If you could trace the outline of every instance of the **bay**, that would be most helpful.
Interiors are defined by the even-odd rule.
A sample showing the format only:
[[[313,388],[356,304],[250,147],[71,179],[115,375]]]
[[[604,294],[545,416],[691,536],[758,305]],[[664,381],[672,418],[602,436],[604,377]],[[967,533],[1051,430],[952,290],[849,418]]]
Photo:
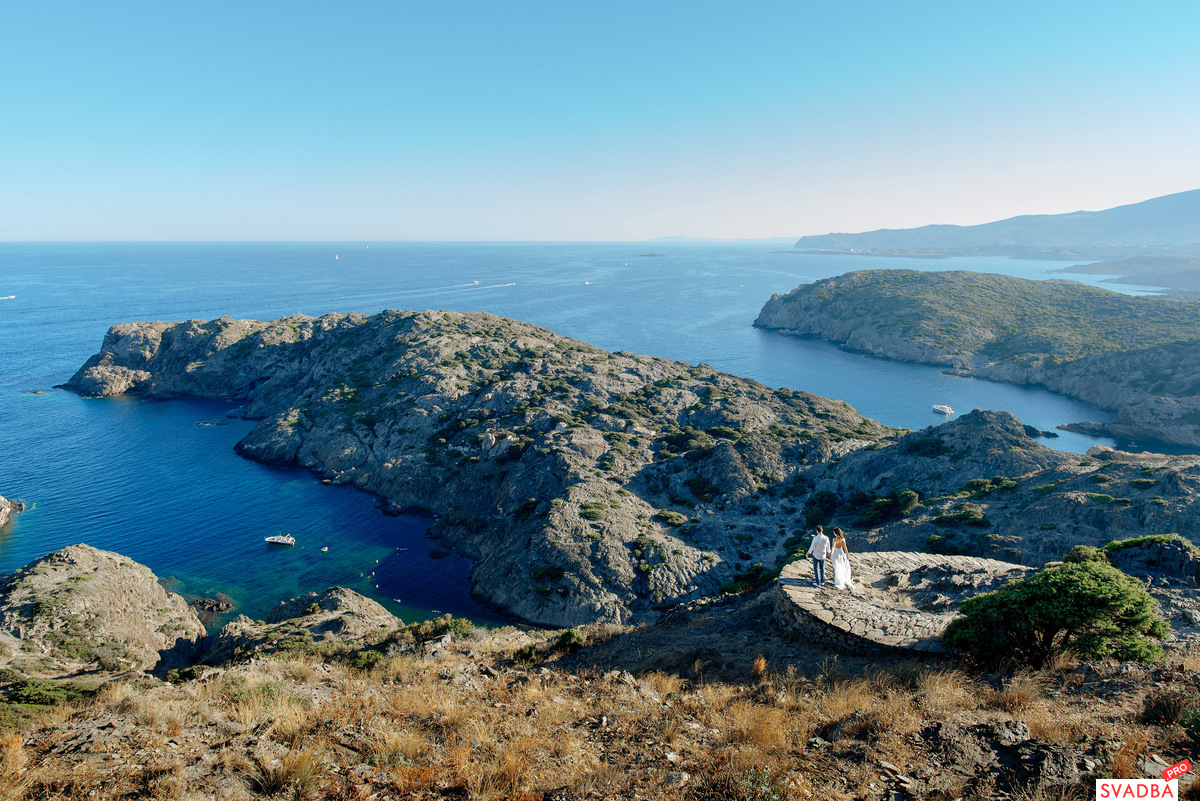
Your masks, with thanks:
[[[469,561],[426,537],[428,519],[382,516],[369,496],[347,488],[327,487],[306,471],[269,467],[242,460],[231,448],[253,423],[225,417],[233,404],[195,401],[85,400],[57,388],[99,347],[107,328],[122,321],[233,317],[272,319],[293,313],[376,312],[386,308],[485,311],[532,322],[601,347],[703,363],[766,383],[838,398],[888,425],[917,429],[943,421],[931,404],[1008,410],[1040,430],[1079,420],[1111,421],[1114,415],[1047,391],[946,376],[936,368],[858,356],[813,339],[785,337],[751,327],[766,298],[820,278],[866,268],[967,269],[1041,279],[1059,264],[998,259],[923,260],[781,253],[757,244],[666,243],[0,243],[0,296],[16,295],[0,301],[0,493],[33,505],[0,540],[0,572],[77,541],[119,552],[149,566],[175,589],[197,596],[227,595],[250,617],[261,617],[279,600],[339,583],[376,599],[408,621],[448,612],[481,621],[503,620],[468,597]],[[1092,444],[1135,445],[1063,432],[1053,447],[1080,453]],[[297,536],[297,548],[271,548],[262,538],[283,531]],[[1095,284],[1102,276],[1070,276]]]

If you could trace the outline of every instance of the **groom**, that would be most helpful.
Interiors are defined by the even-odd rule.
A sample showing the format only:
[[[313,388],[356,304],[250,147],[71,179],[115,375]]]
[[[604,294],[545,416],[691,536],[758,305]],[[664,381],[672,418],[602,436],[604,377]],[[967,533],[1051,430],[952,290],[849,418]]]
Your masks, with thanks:
[[[819,587],[823,585],[825,580],[825,561],[831,549],[829,538],[824,534],[822,525],[817,525],[815,529],[816,533],[805,555],[811,556],[813,561],[814,581],[812,586]]]

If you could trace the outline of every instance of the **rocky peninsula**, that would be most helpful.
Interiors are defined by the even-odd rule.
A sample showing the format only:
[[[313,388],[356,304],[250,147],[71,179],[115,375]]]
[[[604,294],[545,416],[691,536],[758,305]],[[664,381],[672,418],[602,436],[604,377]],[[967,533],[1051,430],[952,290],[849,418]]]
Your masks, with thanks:
[[[372,317],[341,315],[262,322],[231,320],[122,324],[111,329],[102,348],[70,382],[77,391],[96,396],[132,392],[157,399],[190,395],[239,401],[259,423],[236,447],[248,458],[306,466],[333,481],[376,493],[385,509],[420,508],[438,515],[431,532],[479,560],[471,578],[477,597],[526,620],[558,626],[650,620],[664,607],[758,584],[805,547],[804,536],[817,521],[847,528],[858,550],[926,551],[982,557],[1035,566],[1059,559],[1076,544],[1103,547],[1116,540],[1193,531],[1200,523],[1200,457],[1134,455],[1098,448],[1086,458],[1045,448],[1012,414],[980,411],[916,432],[890,430],[835,401],[785,389],[775,390],[710,368],[598,349],[528,324],[483,314],[385,311]]]
[[[1200,352],[1197,341],[1200,305],[1184,301],[1133,297],[1068,281],[1033,281],[1000,275],[955,271],[870,270],[853,272],[801,286],[786,295],[775,295],[766,302],[754,325],[791,334],[817,336],[850,350],[898,360],[943,366],[951,373],[1050,389],[1117,413],[1120,420],[1104,426],[1083,422],[1084,431],[1103,431],[1120,438],[1200,446]]]
[[[529,621],[555,625],[625,621],[653,614],[656,607],[707,596],[786,555],[798,502],[807,491],[806,470],[895,433],[837,401],[785,389],[777,390],[709,368],[623,352],[610,353],[526,323],[478,313],[386,311],[370,317],[352,314],[286,318],[272,322],[242,320],[124,323],[109,330],[101,350],[67,384],[82,395],[221,398],[246,404],[245,416],[262,421],[236,447],[250,459],[309,467],[333,483],[353,485],[377,495],[386,509],[422,509],[437,515],[432,531],[478,561],[471,578],[477,598]]]

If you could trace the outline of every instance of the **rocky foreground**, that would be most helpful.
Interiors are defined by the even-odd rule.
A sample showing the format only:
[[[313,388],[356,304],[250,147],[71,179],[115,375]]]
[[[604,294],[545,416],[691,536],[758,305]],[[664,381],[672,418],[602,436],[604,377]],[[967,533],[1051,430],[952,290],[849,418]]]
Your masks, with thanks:
[[[1197,346],[1200,304],[1172,300],[1133,297],[1068,281],[1033,281],[1000,275],[959,271],[865,270],[802,285],[786,295],[775,295],[765,303],[754,325],[787,333],[817,336],[851,350],[904,361],[944,366],[949,373],[1023,385],[1041,386],[1117,413],[1119,422],[1101,425],[1087,421],[1069,428],[1136,441],[1149,440],[1200,447],[1200,350]]]
[[[142,583],[146,570],[116,555],[74,545],[16,572],[0,592],[1,619],[17,653],[0,673],[0,795],[5,800],[114,798],[207,799],[295,798],[390,799],[696,799],[1089,799],[1098,776],[1153,777],[1196,747],[1181,711],[1200,700],[1200,651],[1175,646],[1166,664],[1147,667],[1061,660],[1041,672],[978,674],[942,657],[863,658],[792,635],[777,624],[769,592],[681,606],[655,624],[533,632],[473,629],[466,621],[444,620],[406,626],[366,599],[341,588],[284,602],[264,621],[234,620],[217,635],[201,666],[162,670],[169,663],[142,661],[115,672],[94,646],[115,637],[100,627],[147,600],[176,610],[182,600]],[[131,615],[124,642],[147,641],[175,626],[172,613]],[[72,626],[73,609],[89,609],[92,625],[78,632],[89,656],[46,634]],[[33,593],[41,593],[46,625],[15,625]],[[21,657],[41,655],[30,668],[64,667],[54,681],[13,669]]]
[[[978,411],[916,433],[886,429],[837,401],[760,384],[699,366],[598,349],[527,324],[483,314],[386,312],[370,317],[347,315],[276,320],[121,324],[69,384],[87,395],[199,396],[247,403],[245,414],[262,421],[237,447],[252,459],[305,465],[333,482],[353,484],[380,496],[386,509],[420,507],[440,515],[431,531],[479,560],[471,580],[477,597],[528,620],[560,626],[652,619],[661,607],[718,594],[723,587],[752,585],[804,546],[802,537],[817,522],[847,529],[853,549],[959,553],[1036,566],[1059,559],[1074,545],[1104,546],[1116,539],[1193,532],[1200,526],[1200,457],[1170,457],[1096,449],[1085,457],[1044,448],[1038,432],[1005,413]]]

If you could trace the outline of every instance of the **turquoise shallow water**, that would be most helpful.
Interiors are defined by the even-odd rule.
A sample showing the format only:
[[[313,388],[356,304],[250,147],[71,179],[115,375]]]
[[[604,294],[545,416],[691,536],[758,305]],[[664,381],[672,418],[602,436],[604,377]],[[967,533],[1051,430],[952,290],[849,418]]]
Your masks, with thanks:
[[[820,341],[786,338],[750,326],[767,297],[820,277],[871,267],[978,270],[1038,278],[1059,264],[998,259],[912,260],[778,254],[763,246],[661,243],[234,243],[0,244],[0,296],[16,295],[0,302],[0,494],[35,504],[0,541],[0,570],[7,571],[65,545],[81,542],[122,553],[146,564],[182,591],[197,595],[228,594],[253,618],[284,598],[338,584],[366,593],[410,621],[446,611],[480,620],[503,619],[480,608],[468,595],[469,560],[453,554],[435,559],[446,547],[425,537],[429,520],[381,515],[370,497],[350,489],[324,486],[306,471],[265,467],[236,457],[231,447],[253,424],[224,416],[233,404],[191,401],[85,400],[57,388],[98,348],[108,327],[121,321],[233,317],[272,319],[288,314],[435,308],[486,311],[533,322],[602,347],[699,362],[764,382],[843,399],[886,424],[916,429],[943,421],[931,404],[1003,409],[1044,430],[1069,421],[1112,419],[1112,415],[1052,393],[942,375],[937,369],[851,355]],[[1075,452],[1106,440],[1064,433],[1053,446]],[[266,547],[262,537],[283,531],[297,536],[296,549]]]

